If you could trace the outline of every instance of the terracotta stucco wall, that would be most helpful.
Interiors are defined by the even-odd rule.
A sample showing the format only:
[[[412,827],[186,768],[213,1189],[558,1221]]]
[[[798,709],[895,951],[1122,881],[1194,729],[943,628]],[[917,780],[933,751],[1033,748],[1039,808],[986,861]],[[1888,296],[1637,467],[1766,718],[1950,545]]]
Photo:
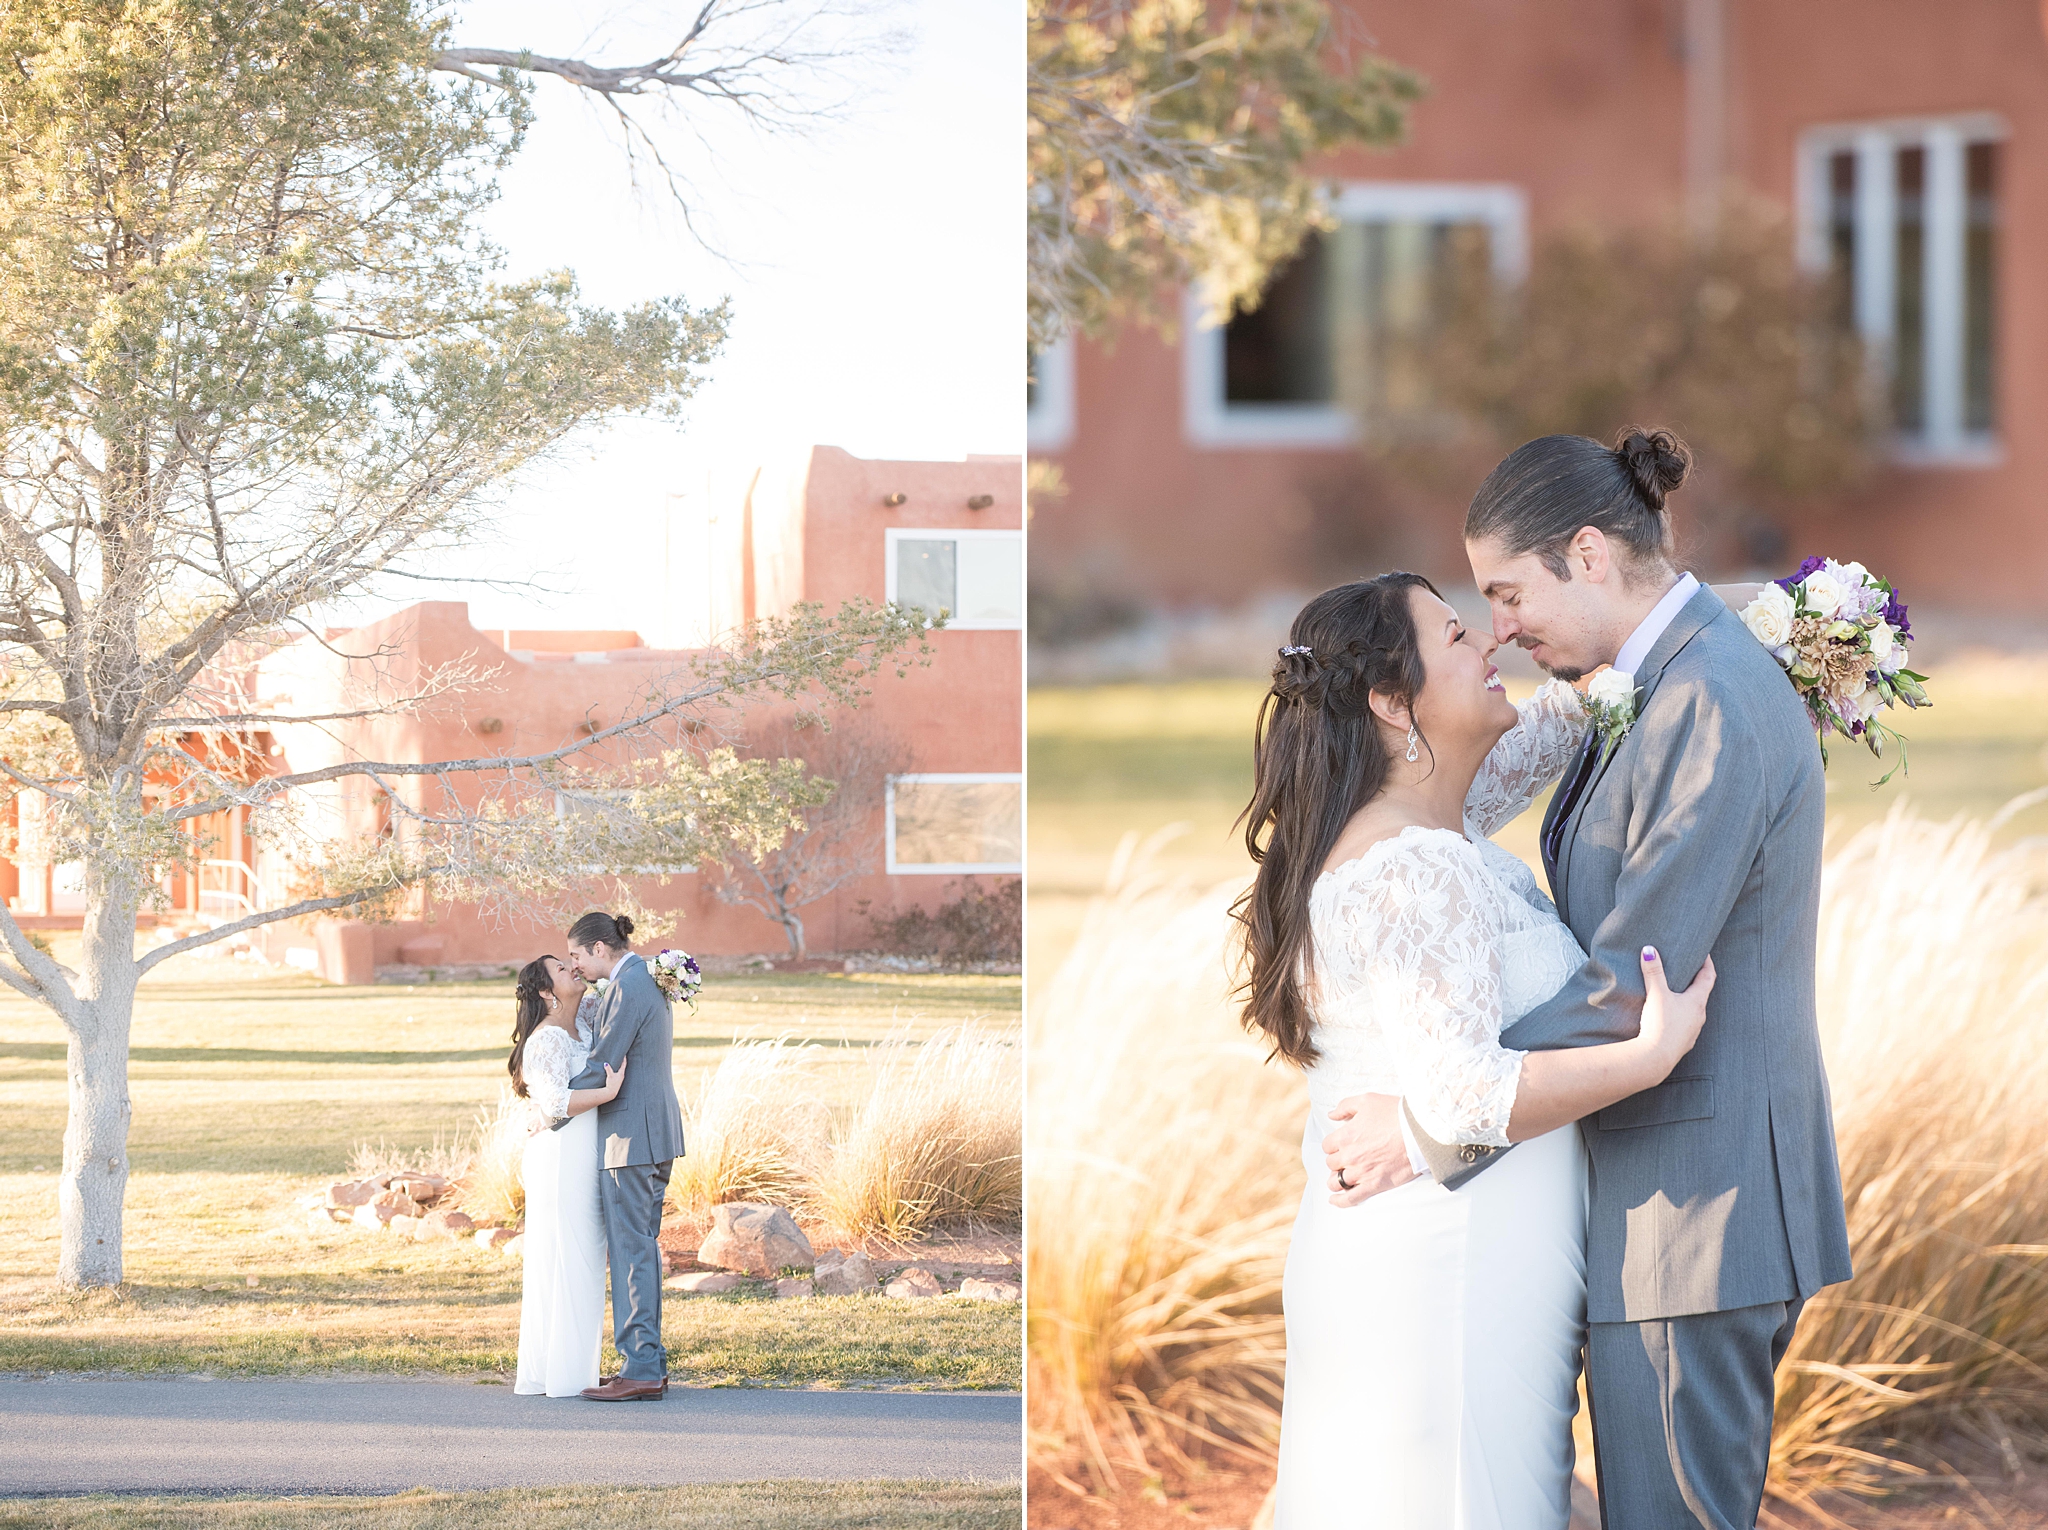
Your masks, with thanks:
[[[1849,549],[1909,581],[1915,598],[1993,598],[2048,616],[2048,503],[2043,502],[2041,421],[2048,384],[2048,39],[2039,7],[1993,0],[1722,0],[1724,55],[1719,165],[1759,193],[1790,203],[1797,136],[1810,125],[1989,110],[2005,118],[1996,337],[2002,464],[1897,469],[1874,487],[1804,513],[1787,526],[1794,549]],[[1316,520],[1355,505],[1381,561],[1462,577],[1455,529],[1477,477],[1463,463],[1434,483],[1373,474],[1344,448],[1197,448],[1186,439],[1180,346],[1151,330],[1129,325],[1109,343],[1076,346],[1072,440],[1046,456],[1061,467],[1069,493],[1038,508],[1031,538],[1035,590],[1079,579],[1166,606],[1230,605],[1266,589],[1325,583],[1371,570],[1326,561]],[[1350,152],[1327,163],[1334,179],[1514,184],[1526,193],[1531,241],[1570,223],[1624,224],[1676,215],[1698,163],[1688,152],[1685,0],[1441,0],[1425,6],[1351,0],[1353,17],[1378,50],[1429,79],[1408,144],[1387,153]]]
[[[462,603],[428,601],[351,632],[329,634],[325,646],[302,642],[265,662],[263,684],[305,709],[339,710],[349,694],[402,695],[439,666],[464,665],[493,675],[410,716],[367,720],[328,730],[304,725],[280,729],[281,769],[300,770],[352,757],[422,761],[523,754],[559,747],[587,725],[617,722],[662,676],[680,673],[693,655],[626,645],[632,633],[510,633],[475,630]],[[822,447],[752,477],[739,491],[751,499],[720,517],[752,525],[746,566],[719,571],[728,607],[731,587],[752,584],[762,616],[807,599],[835,608],[846,599],[886,597],[885,530],[891,526],[1022,528],[1022,473],[1015,457],[943,462],[877,462]],[[1017,772],[1022,769],[1022,645],[1018,630],[933,632],[931,663],[876,677],[870,697],[834,726],[867,734],[894,759],[917,771]],[[468,908],[416,903],[411,918],[371,928],[375,964],[429,955],[441,962],[514,960],[560,944],[558,930],[501,924]],[[708,954],[782,950],[783,934],[759,914],[719,902],[701,873],[646,887],[648,901],[684,915],[674,943]],[[878,869],[804,912],[809,944],[818,952],[858,947],[870,937],[860,901],[882,912],[939,901],[954,879],[943,875],[885,874]],[[335,791],[329,810],[340,831],[362,833],[374,822],[373,788],[359,781]],[[788,706],[762,703],[731,724],[738,735],[771,732],[788,719]],[[294,945],[312,950],[324,945],[310,928],[277,931],[266,943],[274,956]],[[408,800],[428,808],[440,786],[423,780],[408,787]],[[459,779],[452,784],[465,801],[475,801],[482,783]],[[379,657],[342,663],[333,653]],[[882,503],[894,492],[907,496],[897,508]],[[979,495],[992,501],[977,511],[966,503]]]

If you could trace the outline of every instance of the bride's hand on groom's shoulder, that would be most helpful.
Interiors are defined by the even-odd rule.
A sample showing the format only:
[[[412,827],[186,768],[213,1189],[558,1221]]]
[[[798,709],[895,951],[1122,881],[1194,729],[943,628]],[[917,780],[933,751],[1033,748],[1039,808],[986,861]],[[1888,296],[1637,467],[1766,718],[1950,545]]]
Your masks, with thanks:
[[[1334,1126],[1321,1145],[1329,1170],[1330,1203],[1340,1207],[1354,1206],[1416,1177],[1400,1127],[1400,1099],[1394,1096],[1367,1094],[1345,1098],[1329,1115]]]

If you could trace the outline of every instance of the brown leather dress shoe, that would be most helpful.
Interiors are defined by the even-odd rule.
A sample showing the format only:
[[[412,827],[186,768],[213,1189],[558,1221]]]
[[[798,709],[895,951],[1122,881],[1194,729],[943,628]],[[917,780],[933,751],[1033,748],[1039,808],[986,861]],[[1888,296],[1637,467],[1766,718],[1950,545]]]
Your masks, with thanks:
[[[603,1401],[656,1400],[664,1398],[668,1387],[667,1378],[640,1380],[619,1376],[604,1382],[597,1387],[583,1390],[580,1395],[586,1400]]]

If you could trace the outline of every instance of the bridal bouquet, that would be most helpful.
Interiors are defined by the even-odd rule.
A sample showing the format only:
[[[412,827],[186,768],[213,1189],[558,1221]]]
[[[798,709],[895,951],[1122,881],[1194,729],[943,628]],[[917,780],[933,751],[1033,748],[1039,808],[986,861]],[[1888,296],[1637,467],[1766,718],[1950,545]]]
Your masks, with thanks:
[[[1770,583],[1741,613],[1741,620],[1786,670],[1819,735],[1825,764],[1827,738],[1832,732],[1860,740],[1880,758],[1888,741],[1898,743],[1900,764],[1874,784],[1883,785],[1905,762],[1905,738],[1877,718],[1880,710],[1901,704],[1914,708],[1931,704],[1923,687],[1927,677],[1905,667],[1906,647],[1913,637],[1906,608],[1893,586],[1854,562],[1845,564],[1817,557],[1807,559],[1793,576]]]
[[[701,971],[693,957],[681,950],[663,949],[650,961],[649,969],[662,993],[672,1002],[681,1001],[688,1003],[694,1013],[698,993],[703,983]]]

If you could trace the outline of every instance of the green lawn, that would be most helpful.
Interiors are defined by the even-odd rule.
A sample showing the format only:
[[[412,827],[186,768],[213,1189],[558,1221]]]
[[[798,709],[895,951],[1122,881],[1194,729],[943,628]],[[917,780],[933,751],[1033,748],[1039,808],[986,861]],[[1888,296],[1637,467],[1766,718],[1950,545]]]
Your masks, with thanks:
[[[55,1190],[65,1110],[63,1034],[55,1018],[12,995],[0,1000],[0,1369],[505,1371],[515,1350],[520,1266],[469,1244],[419,1244],[344,1228],[309,1234],[297,1198],[338,1175],[359,1142],[414,1149],[456,1137],[499,1095],[512,1018],[508,983],[331,988],[308,976],[256,972],[231,960],[181,959],[152,974],[138,1001],[130,1074],[134,1115],[124,1243],[127,1283],[120,1291],[70,1295],[55,1291]],[[678,1375],[700,1383],[1018,1386],[1018,1319],[1014,1305],[967,1302],[772,1302],[734,1297],[669,1300],[665,1335]],[[896,1034],[920,1039],[967,1019],[1014,1027],[1020,1010],[1020,980],[989,975],[763,974],[711,979],[697,1015],[678,1013],[675,1073],[686,1098],[735,1039],[788,1035],[829,1047],[815,1074],[826,1100],[845,1109],[864,1095],[876,1043]]]
[[[418,1490],[385,1498],[107,1498],[0,1500],[0,1530],[455,1530],[502,1521],[525,1530],[796,1530],[1013,1530],[1022,1523],[1022,1496],[1019,1486],[907,1481],[787,1482],[699,1485],[674,1488],[560,1488],[457,1493]]]
[[[1026,972],[1033,983],[1047,979],[1070,943],[1090,897],[1100,889],[1124,834],[1149,835],[1179,822],[1187,831],[1158,849],[1157,865],[1205,883],[1249,875],[1250,863],[1232,825],[1251,789],[1250,741],[1263,682],[1187,681],[1091,687],[1036,687],[1029,698],[1030,938]],[[1867,784],[1884,772],[1861,748],[1833,750],[1828,786],[1831,835],[1869,823],[1903,800],[1924,816],[1944,818],[1960,812],[1988,816],[2018,794],[2048,785],[2048,661],[1969,659],[1935,669],[1930,686],[1935,708],[1906,715],[1898,724],[1911,740],[1910,771],[1874,793]],[[1535,863],[1541,803],[1497,835],[1499,842]],[[2048,832],[2048,802],[2016,816],[2002,832],[2008,838]]]

